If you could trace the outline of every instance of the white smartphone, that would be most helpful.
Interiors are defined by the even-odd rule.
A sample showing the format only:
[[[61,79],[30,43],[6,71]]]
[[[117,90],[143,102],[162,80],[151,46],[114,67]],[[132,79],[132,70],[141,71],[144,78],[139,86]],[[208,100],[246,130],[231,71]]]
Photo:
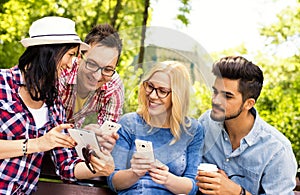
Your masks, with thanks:
[[[155,162],[154,152],[153,150],[153,146],[151,141],[148,141],[137,139],[136,138],[135,143],[137,152],[142,153],[147,157],[153,162]]]
[[[118,131],[121,127],[121,125],[117,123],[110,121],[105,121],[100,128],[100,130],[102,133],[103,134],[108,135],[112,135],[113,133]]]
[[[95,152],[96,156],[96,157],[101,155],[101,151],[99,145],[96,134],[92,131],[81,129],[68,129],[68,131],[71,137],[77,142],[77,146],[75,146],[75,148],[79,157],[84,160],[83,154],[82,153],[82,149],[88,146],[88,148],[93,150]]]

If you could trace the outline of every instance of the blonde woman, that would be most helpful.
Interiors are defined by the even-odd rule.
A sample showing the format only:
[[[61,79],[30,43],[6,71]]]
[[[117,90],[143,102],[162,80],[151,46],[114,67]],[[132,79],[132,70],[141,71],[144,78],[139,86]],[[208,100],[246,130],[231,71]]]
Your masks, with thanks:
[[[197,189],[194,179],[197,171],[197,167],[200,162],[201,158],[199,154],[202,148],[203,136],[203,131],[196,120],[188,117],[189,98],[191,85],[188,71],[184,65],[178,62],[172,61],[165,62],[156,64],[144,78],[139,87],[139,106],[137,112],[125,114],[120,121],[122,127],[119,131],[120,138],[118,139],[112,154],[114,158],[116,170],[109,176],[108,181],[110,188],[121,194],[197,194]],[[156,161],[154,162],[143,154],[136,152],[135,139],[147,140],[152,142]]]

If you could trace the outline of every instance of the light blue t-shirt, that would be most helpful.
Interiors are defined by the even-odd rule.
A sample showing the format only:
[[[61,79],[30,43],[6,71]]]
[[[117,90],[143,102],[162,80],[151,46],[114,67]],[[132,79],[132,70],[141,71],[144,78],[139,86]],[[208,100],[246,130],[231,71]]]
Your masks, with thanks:
[[[200,153],[202,150],[204,133],[203,129],[195,119],[191,119],[191,125],[188,129],[188,134],[182,128],[182,133],[180,139],[174,145],[169,145],[173,138],[169,128],[154,128],[149,132],[151,128],[137,113],[130,113],[124,115],[119,122],[123,127],[118,132],[120,137],[117,141],[112,153],[115,164],[115,172],[108,177],[108,183],[110,188],[114,190],[114,186],[112,184],[112,179],[116,171],[127,169],[131,167],[130,163],[133,153],[137,150],[134,143],[135,139],[140,139],[150,141],[152,140],[155,157],[157,159],[169,167],[169,171],[175,175],[190,178],[193,183],[193,188],[189,194],[197,194],[198,188],[195,184],[195,177],[197,173],[197,167],[202,159]],[[148,195],[162,195],[172,194],[167,188],[160,184],[158,184],[151,180],[149,173],[139,179],[136,183],[126,190],[118,191],[118,194],[128,194],[133,195],[137,194]]]
[[[232,146],[228,135],[224,127],[223,122],[219,122],[213,121],[210,117],[210,110],[204,113],[199,119],[200,124],[203,126],[205,133],[205,141],[203,149],[203,162],[209,162],[217,165],[219,169],[224,170],[229,178],[246,189],[254,195],[260,195],[264,194],[273,195],[294,195],[293,190],[296,184],[296,179],[297,165],[295,157],[293,153],[290,141],[279,131],[261,119],[255,109],[253,107],[252,113],[255,117],[255,122],[250,132],[240,141],[240,147],[232,151]]]

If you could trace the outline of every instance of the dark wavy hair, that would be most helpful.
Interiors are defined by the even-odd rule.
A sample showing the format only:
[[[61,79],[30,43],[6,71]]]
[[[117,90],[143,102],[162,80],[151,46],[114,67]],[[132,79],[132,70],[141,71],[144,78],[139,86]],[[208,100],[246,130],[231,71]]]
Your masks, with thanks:
[[[116,48],[118,51],[118,62],[119,60],[122,49],[122,41],[118,33],[111,25],[107,24],[100,24],[95,26],[91,29],[91,30],[87,35],[84,42],[88,44],[100,44],[107,47],[112,48]]]
[[[227,78],[233,80],[239,80],[239,86],[238,90],[242,95],[244,101],[250,98],[254,98],[256,101],[260,94],[263,84],[264,76],[263,78],[263,73],[259,67],[250,61],[249,61],[243,57],[239,56],[228,56],[222,58],[214,63],[212,72],[215,76],[220,77]]]
[[[32,46],[28,47],[19,59],[19,63],[18,66],[24,75],[25,79],[25,84],[28,91],[30,95],[33,100],[37,101],[44,100],[49,107],[53,105],[58,93],[57,90],[57,78],[58,80],[57,71],[57,66],[60,61],[66,52],[71,49],[76,47],[80,45],[76,43],[70,43],[66,44],[58,44],[40,45]]]

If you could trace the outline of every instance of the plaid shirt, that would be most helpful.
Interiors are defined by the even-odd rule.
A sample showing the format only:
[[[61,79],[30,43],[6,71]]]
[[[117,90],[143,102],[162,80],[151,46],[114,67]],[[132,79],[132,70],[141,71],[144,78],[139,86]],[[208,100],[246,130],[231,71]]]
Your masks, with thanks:
[[[75,61],[71,70],[67,71],[63,71],[61,75],[59,85],[59,93],[62,98],[63,104],[66,110],[67,118],[68,122],[75,123],[77,127],[82,126],[86,116],[93,113],[97,113],[97,120],[99,125],[102,125],[104,121],[108,120],[116,122],[118,121],[122,113],[122,109],[124,101],[124,87],[119,75],[115,73],[110,81],[104,84],[100,88],[95,91],[91,92],[88,96],[86,101],[81,109],[77,113],[73,113],[74,108],[76,103],[77,85],[76,86],[77,78],[77,73],[79,66],[76,61]]]
[[[34,139],[44,135],[55,126],[64,122],[65,120],[65,113],[61,103],[58,99],[54,104],[55,105],[48,108],[48,114],[49,120],[42,128],[37,129],[32,115],[19,96],[18,92],[20,85],[25,83],[24,82],[21,77],[21,72],[16,66],[10,69],[0,70],[0,139],[6,140]],[[17,191],[27,194],[34,192],[39,178],[42,160],[44,153],[42,152],[38,152],[23,156],[15,157],[14,158],[0,159],[0,194],[12,194]],[[75,180],[74,173],[74,165],[80,161],[74,149],[60,148],[56,148],[51,151],[57,168],[57,174],[60,174],[62,179]],[[63,133],[67,133],[66,129]],[[1,147],[6,147],[2,145]]]

